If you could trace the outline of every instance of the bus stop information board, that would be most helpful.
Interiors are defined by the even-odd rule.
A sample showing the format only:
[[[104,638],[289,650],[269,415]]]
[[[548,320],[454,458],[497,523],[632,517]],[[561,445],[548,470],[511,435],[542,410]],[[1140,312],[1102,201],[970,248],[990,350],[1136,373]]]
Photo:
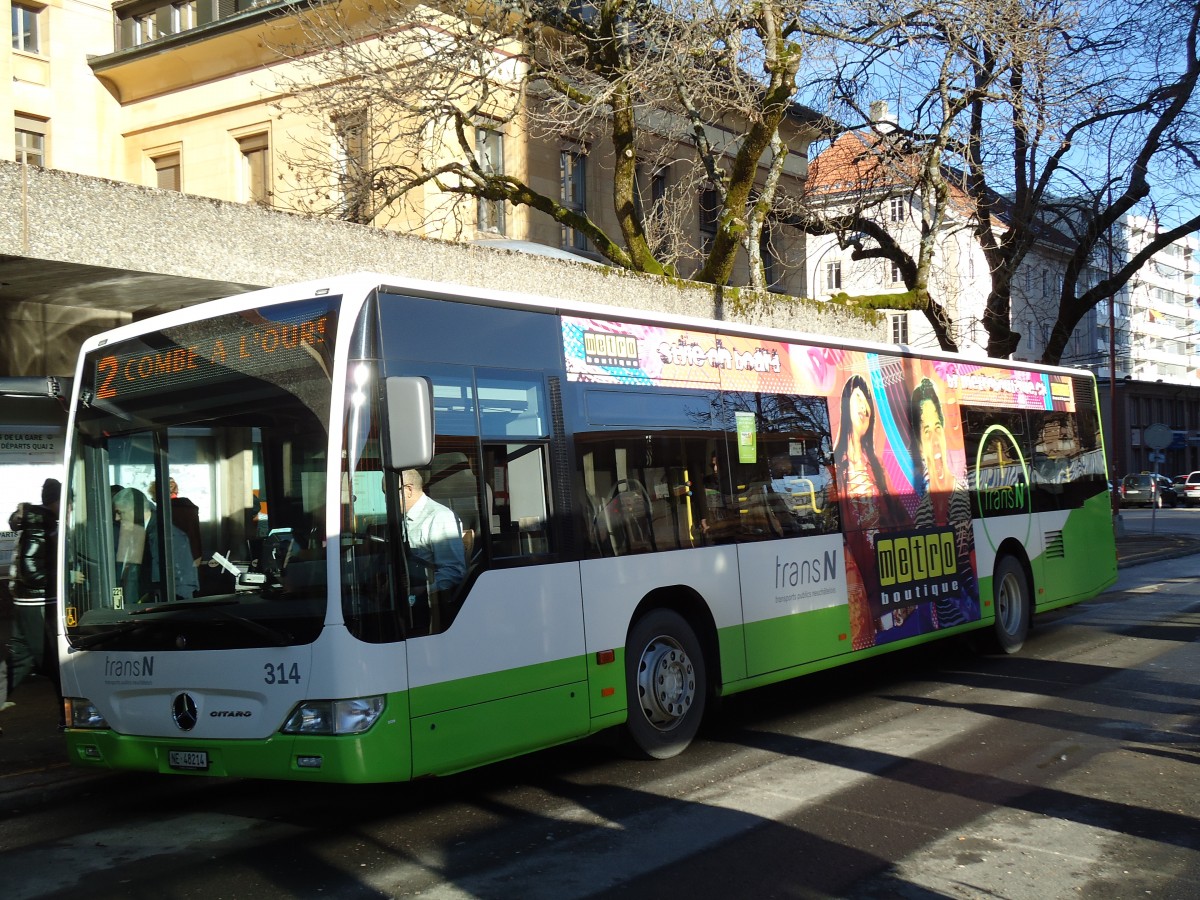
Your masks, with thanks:
[[[42,482],[50,476],[62,480],[63,431],[58,426],[0,426],[0,580],[7,581],[10,563],[17,533],[8,529],[8,518],[21,502],[39,503]]]

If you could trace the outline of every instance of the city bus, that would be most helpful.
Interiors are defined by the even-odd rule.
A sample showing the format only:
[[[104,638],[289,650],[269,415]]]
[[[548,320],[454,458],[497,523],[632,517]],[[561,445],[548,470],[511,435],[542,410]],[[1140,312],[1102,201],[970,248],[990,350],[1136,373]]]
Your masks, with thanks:
[[[133,323],[88,340],[80,352],[67,431],[60,550],[59,645],[69,759],[79,767],[364,784],[445,775],[606,731],[642,758],[669,758],[686,748],[714,699],[952,635],[974,634],[1004,653],[1020,650],[1036,614],[1093,597],[1116,580],[1116,555],[1095,381],[1084,371],[952,355],[366,273],[242,294]]]

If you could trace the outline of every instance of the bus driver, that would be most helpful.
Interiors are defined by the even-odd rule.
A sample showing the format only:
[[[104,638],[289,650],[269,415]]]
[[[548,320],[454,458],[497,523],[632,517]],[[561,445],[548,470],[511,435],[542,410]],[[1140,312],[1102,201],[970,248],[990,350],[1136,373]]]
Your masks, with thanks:
[[[405,469],[401,477],[401,495],[409,568],[409,602],[412,609],[414,632],[429,632],[431,608],[436,610],[438,603],[448,600],[455,588],[464,580],[466,571],[465,554],[461,525],[453,511],[429,497],[424,491],[424,480],[416,469]]]

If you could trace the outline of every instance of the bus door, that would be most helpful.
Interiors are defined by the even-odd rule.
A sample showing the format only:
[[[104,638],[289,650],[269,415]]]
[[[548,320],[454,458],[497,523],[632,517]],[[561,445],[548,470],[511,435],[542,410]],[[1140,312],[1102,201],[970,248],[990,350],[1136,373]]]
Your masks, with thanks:
[[[560,562],[553,514],[551,467],[552,426],[544,377],[539,373],[452,366],[423,366],[419,372],[433,381],[435,439],[431,465],[396,474],[397,508],[409,605],[407,641],[414,775],[445,773],[583,735],[589,726],[581,592],[577,564]],[[420,482],[419,492],[404,485]]]

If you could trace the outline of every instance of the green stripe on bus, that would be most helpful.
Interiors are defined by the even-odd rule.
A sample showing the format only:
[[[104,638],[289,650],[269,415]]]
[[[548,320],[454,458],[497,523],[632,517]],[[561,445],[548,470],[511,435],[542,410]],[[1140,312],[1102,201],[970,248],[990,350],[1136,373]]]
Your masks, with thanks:
[[[848,606],[840,605],[799,614],[745,624],[745,639],[750,672],[753,676],[847,653],[851,650]]]
[[[551,687],[582,682],[586,677],[586,667],[581,656],[562,659],[418,687],[411,690],[412,713],[414,717],[457,708],[471,706],[516,695],[529,693]]]

